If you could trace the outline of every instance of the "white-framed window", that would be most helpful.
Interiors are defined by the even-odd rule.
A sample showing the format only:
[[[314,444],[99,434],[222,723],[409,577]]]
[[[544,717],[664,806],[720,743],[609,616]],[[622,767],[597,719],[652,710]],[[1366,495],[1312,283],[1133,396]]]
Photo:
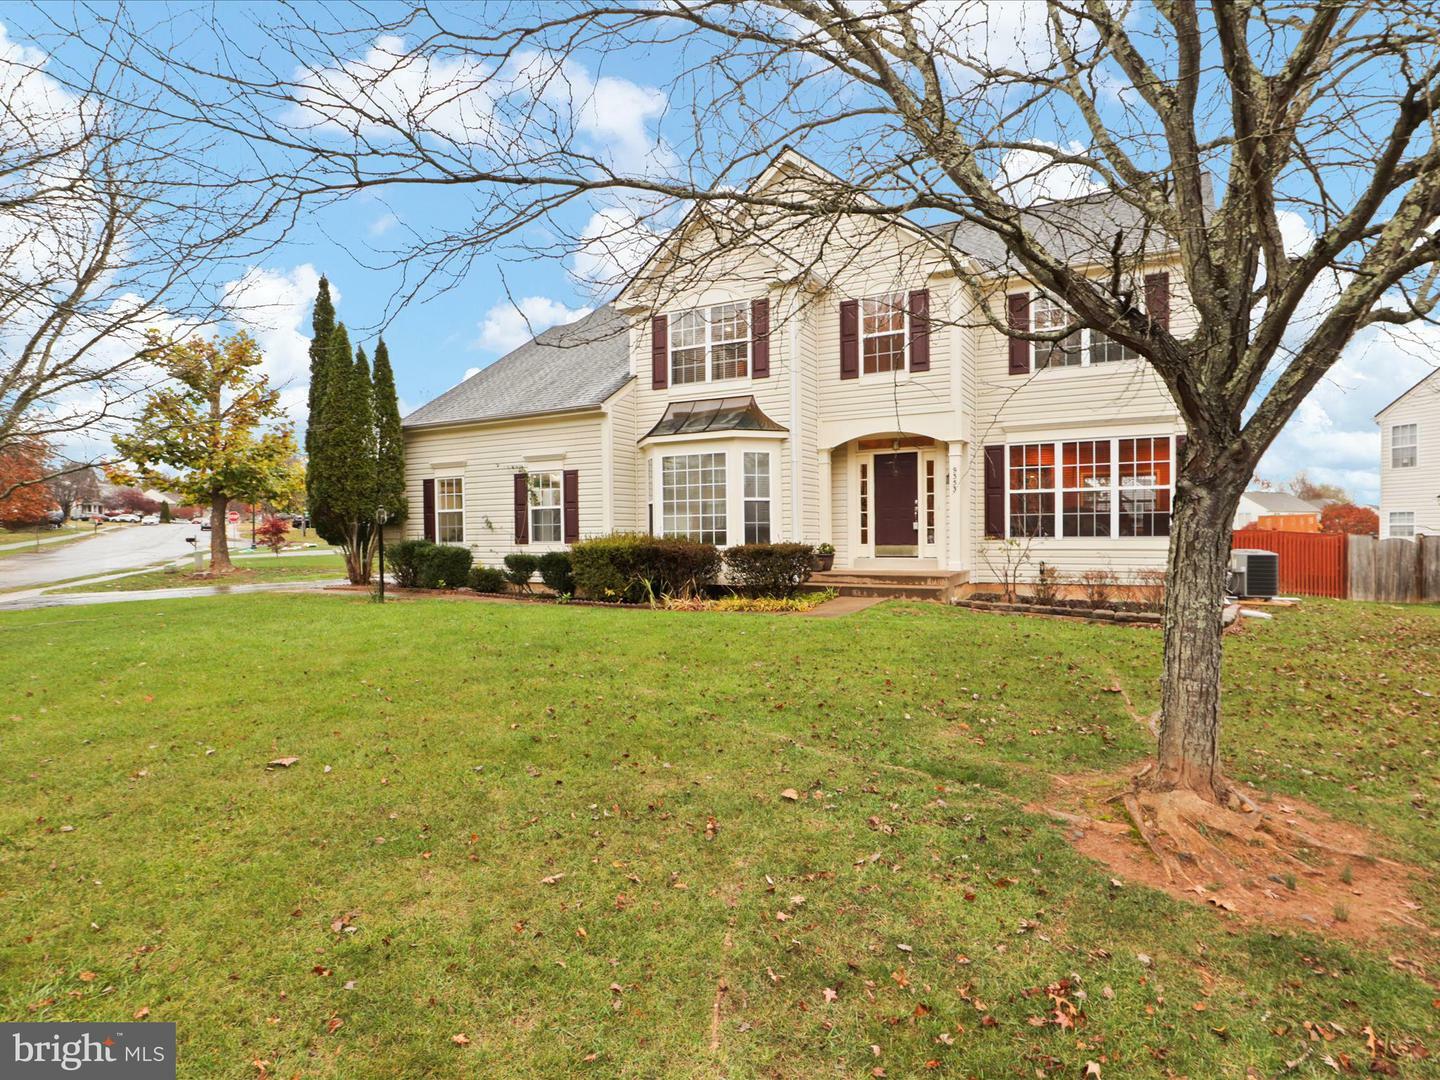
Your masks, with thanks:
[[[436,540],[442,544],[459,544],[464,542],[464,483],[461,477],[436,478]]]
[[[1418,465],[1418,424],[1411,423],[1393,425],[1391,431],[1391,468],[1410,468]]]
[[[562,473],[558,471],[532,472],[527,475],[529,526],[529,538],[532,543],[560,543],[563,538],[562,515]]]
[[[1389,536],[1397,538],[1413,538],[1415,534],[1415,513],[1411,512],[1391,511],[1389,515]]]
[[[1169,535],[1174,484],[1174,440],[1170,435],[1013,444],[1006,446],[1006,536],[1013,537],[1089,538],[1094,537],[1163,537]]]
[[[771,542],[771,474],[769,453],[745,451],[743,457],[744,542],[748,544],[767,544]]]
[[[904,370],[907,365],[907,312],[904,294],[895,293],[861,300],[861,374],[873,374]]]
[[[1053,368],[1094,366],[1124,360],[1140,359],[1139,353],[1098,330],[1080,328],[1056,342],[1034,341],[1032,352],[1032,370]],[[1036,294],[1031,305],[1033,328],[1036,332],[1063,329],[1071,320],[1071,314],[1055,299],[1043,294]]]
[[[699,308],[669,316],[670,382],[675,385],[744,378],[748,374],[750,343],[750,305],[748,300]]]
[[[721,546],[727,544],[727,500],[726,455],[720,452],[663,456],[661,460],[662,535],[680,537]]]

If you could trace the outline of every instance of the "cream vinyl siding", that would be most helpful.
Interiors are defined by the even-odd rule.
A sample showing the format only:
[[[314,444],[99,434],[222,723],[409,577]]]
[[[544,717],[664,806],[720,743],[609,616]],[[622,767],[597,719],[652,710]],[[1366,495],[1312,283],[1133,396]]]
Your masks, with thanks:
[[[970,569],[972,582],[1000,581],[1004,560],[1003,543],[984,537],[984,447],[1006,443],[1177,434],[1185,428],[1164,384],[1144,361],[1122,361],[1091,367],[1063,368],[1013,376],[1008,373],[1009,337],[987,323],[977,328],[975,373],[977,406],[966,505],[972,517],[975,549]],[[1037,538],[1029,541],[1029,562],[1022,577],[1031,579],[1040,560],[1056,567],[1069,578],[1091,569],[1109,569],[1125,580],[1139,571],[1165,569],[1169,537],[1070,538]],[[1177,268],[1171,268],[1171,326],[1179,336],[1187,333],[1195,318]],[[1006,294],[1011,291],[1035,292],[1034,287],[1015,281],[990,293],[992,310],[1003,321]]]
[[[1390,537],[1390,513],[1395,512],[1414,512],[1415,532],[1440,536],[1440,371],[1418,384],[1377,416],[1380,429],[1380,537]],[[1392,464],[1393,427],[1413,423],[1417,432],[1416,466],[1396,469]]]
[[[534,543],[518,546],[514,543],[514,477],[515,472],[579,470],[580,535],[593,535],[602,532],[606,494],[602,485],[605,416],[599,408],[589,413],[405,431],[406,491],[411,512],[403,527],[404,538],[424,537],[422,480],[456,475],[464,478],[465,545],[473,552],[476,564],[497,565],[506,553],[521,550],[539,553],[564,545]]]

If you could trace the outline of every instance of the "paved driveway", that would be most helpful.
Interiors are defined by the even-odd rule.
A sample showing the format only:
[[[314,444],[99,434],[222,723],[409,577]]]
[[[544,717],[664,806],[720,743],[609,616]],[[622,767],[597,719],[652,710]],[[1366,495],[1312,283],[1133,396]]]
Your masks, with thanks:
[[[196,526],[171,523],[155,526],[131,526],[104,533],[90,539],[78,540],[35,553],[14,553],[0,560],[0,589],[36,586],[85,576],[132,569],[185,555],[192,550],[185,537],[198,536],[202,548],[208,549],[208,533],[201,533]]]

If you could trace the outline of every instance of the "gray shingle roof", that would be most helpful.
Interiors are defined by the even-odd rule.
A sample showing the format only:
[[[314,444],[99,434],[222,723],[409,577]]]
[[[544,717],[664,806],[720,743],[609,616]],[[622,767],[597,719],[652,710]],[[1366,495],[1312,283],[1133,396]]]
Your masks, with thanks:
[[[548,329],[449,390],[405,416],[401,426],[411,428],[567,411],[601,404],[629,380],[628,325],[623,313],[608,305],[572,323]]]
[[[1260,491],[1246,491],[1244,497],[1267,512],[1281,514],[1288,514],[1319,513],[1321,508],[1288,492]]]

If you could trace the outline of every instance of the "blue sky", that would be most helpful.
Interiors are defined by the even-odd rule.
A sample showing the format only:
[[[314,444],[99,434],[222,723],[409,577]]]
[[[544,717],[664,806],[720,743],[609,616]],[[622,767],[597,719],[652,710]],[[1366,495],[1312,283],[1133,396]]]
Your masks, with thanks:
[[[413,236],[464,219],[465,200],[432,188],[359,194],[305,215],[284,241],[251,265],[235,267],[236,290],[247,311],[251,329],[265,349],[272,377],[286,388],[286,401],[293,406],[304,400],[310,308],[320,272],[329,277],[353,339],[369,344],[383,318],[404,411],[414,408],[526,340],[531,332],[576,317],[603,298],[604,291],[586,283],[598,272],[615,277],[615,265],[598,268],[577,257],[514,257],[499,253],[475,258],[457,284],[396,309],[395,296],[405,288],[406,276],[385,254]],[[1364,501],[1377,499],[1378,434],[1371,415],[1428,371],[1434,362],[1436,335],[1426,332],[1391,333],[1372,329],[1348,350],[1343,361],[1302,409],[1263,464],[1259,475],[1278,482],[1305,468],[1313,478],[1341,483]],[[637,56],[616,56],[575,74],[588,80],[594,106],[581,121],[579,134],[616,157],[641,161],[664,145],[661,133],[677,139],[690,118],[689,102],[673,99],[654,77],[666,66]],[[233,47],[264,57],[275,49],[261,25],[279,9],[227,3],[204,11],[217,14]],[[0,54],[47,40],[34,11],[12,8],[0,33]],[[1015,6],[1001,7],[983,38],[994,49],[1012,48],[1025,31]],[[570,210],[576,231],[626,211],[618,205],[592,204]],[[357,61],[384,41],[347,43]],[[1297,218],[1289,223],[1297,245],[1305,239],[1307,223]],[[521,238],[543,247],[543,235]]]

